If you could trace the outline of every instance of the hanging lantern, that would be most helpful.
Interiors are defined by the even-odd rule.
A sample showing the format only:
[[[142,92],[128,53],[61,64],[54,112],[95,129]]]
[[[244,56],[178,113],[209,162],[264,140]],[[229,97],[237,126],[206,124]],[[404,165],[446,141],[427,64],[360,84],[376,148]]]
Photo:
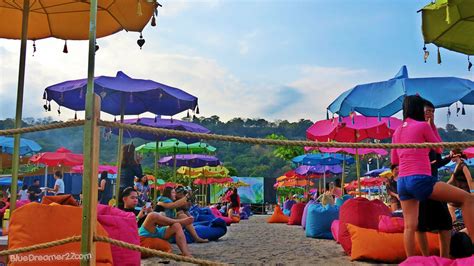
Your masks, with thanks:
[[[63,49],[63,53],[68,53],[67,40],[65,40],[65,43]]]
[[[140,33],[140,37],[137,41],[137,43],[140,48],[141,50],[142,48],[142,47],[145,43],[145,39],[143,39],[142,33]]]

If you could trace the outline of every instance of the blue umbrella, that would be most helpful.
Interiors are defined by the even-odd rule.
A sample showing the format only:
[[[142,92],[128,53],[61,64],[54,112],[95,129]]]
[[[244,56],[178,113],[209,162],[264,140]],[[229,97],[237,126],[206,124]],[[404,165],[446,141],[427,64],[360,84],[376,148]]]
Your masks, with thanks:
[[[0,178],[0,186],[10,186],[12,181],[12,177],[4,177]],[[20,180],[18,180],[18,186],[22,186],[23,184],[24,183]]]
[[[445,170],[454,171],[455,167],[456,167],[456,163],[454,162],[449,162],[448,164],[440,168],[441,170]],[[474,158],[465,160],[464,159],[464,163],[468,166],[474,166]]]
[[[391,169],[387,168],[383,167],[384,168],[376,169],[372,170],[365,173],[364,176],[367,176],[374,177],[378,176],[382,173],[387,171]]]
[[[42,149],[40,145],[35,142],[35,141],[23,138],[21,138],[20,141],[20,155],[23,155],[30,154],[38,152]],[[13,154],[14,140],[14,138],[10,137],[4,137],[0,136],[0,151],[3,153]]]
[[[343,93],[328,106],[328,110],[341,116],[348,116],[354,111],[366,116],[377,117],[389,117],[402,110],[402,104],[405,96],[418,94],[424,98],[432,102],[436,108],[443,107],[447,107],[454,103],[459,101],[463,104],[474,104],[474,83],[470,80],[453,77],[408,78],[408,72],[406,66],[403,66],[395,77],[386,81],[377,82],[359,85]],[[462,113],[465,114],[464,107]]]
[[[101,110],[112,115],[138,115],[146,112],[150,112],[157,115],[166,115],[171,116],[186,110],[197,110],[198,98],[182,90],[150,80],[134,79],[119,71],[115,77],[100,76],[94,79],[94,92],[101,97]],[[76,111],[85,110],[85,95],[87,84],[87,79],[81,79],[68,81],[53,85],[46,88],[43,98],[49,102],[53,100],[60,106],[63,106]],[[44,107],[50,109],[50,102],[49,105]]]
[[[300,175],[323,174],[329,173],[336,174],[341,174],[342,172],[342,167],[339,165],[314,165],[316,166],[301,165],[295,169],[295,172]]]
[[[293,158],[292,161],[293,163],[303,165],[308,165],[312,166],[319,165],[335,165],[342,164],[344,160],[346,164],[350,164],[354,163],[354,161],[353,157],[346,155],[342,154],[330,153],[318,153],[314,154],[307,154],[298,156]]]

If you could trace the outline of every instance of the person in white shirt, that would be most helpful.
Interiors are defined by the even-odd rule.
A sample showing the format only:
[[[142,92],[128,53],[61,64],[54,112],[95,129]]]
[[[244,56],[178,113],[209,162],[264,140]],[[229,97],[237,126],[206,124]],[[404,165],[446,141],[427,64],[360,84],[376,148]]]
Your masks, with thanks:
[[[18,194],[18,199],[21,200],[28,200],[28,186],[25,184],[24,184]]]
[[[54,175],[55,180],[56,179],[55,183],[54,188],[47,188],[47,191],[53,192],[56,195],[64,195],[65,187],[64,182],[62,178],[62,174],[60,171],[56,171]]]

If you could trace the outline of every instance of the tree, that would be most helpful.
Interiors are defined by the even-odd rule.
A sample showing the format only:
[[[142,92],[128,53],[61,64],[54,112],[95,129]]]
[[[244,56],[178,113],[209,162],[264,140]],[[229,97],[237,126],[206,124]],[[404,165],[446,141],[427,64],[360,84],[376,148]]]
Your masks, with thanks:
[[[278,146],[273,152],[274,156],[286,160],[290,160],[295,157],[299,155],[304,154],[304,150],[303,147],[289,146],[291,147],[282,146]],[[287,138],[286,137],[281,135],[272,134],[265,137],[268,139],[283,140],[287,140]]]

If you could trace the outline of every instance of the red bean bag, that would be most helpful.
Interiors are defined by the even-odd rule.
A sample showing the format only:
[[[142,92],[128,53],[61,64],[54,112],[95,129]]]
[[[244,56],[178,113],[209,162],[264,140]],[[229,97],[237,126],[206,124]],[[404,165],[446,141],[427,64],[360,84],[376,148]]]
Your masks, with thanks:
[[[381,217],[380,215],[378,229],[380,232],[391,233],[403,233],[404,231],[404,219],[400,217],[391,217],[383,215]]]
[[[216,208],[210,208],[212,213],[216,218],[220,218],[225,221],[227,225],[229,225],[233,222],[232,219],[226,216],[223,216],[221,212]]]
[[[266,221],[269,223],[288,223],[289,219],[289,217],[283,214],[283,212],[279,205],[276,205],[274,211],[274,212],[270,218]]]
[[[340,209],[339,219],[340,221],[339,235],[338,240],[345,252],[349,255],[351,254],[351,237],[346,225],[351,224],[359,227],[371,229],[378,229],[379,219],[380,214],[390,216],[392,211],[380,200],[374,200],[370,201],[365,198],[360,197],[358,198],[350,199],[343,204]]]
[[[301,225],[302,221],[302,217],[304,212],[304,209],[306,205],[306,203],[297,203],[293,205],[291,209],[291,214],[289,218],[288,224],[291,225]]]
[[[100,223],[109,234],[110,238],[126,242],[131,244],[140,245],[140,239],[138,235],[138,229],[135,215],[130,212],[125,212],[116,208],[106,205],[98,204],[97,209],[97,218]],[[140,265],[140,260],[141,256],[140,252],[127,249],[112,245],[111,248],[114,264],[115,266],[126,265]]]
[[[331,230],[334,240],[338,243],[339,243],[338,239],[339,235],[339,227],[340,223],[339,220],[334,220],[331,225]]]
[[[474,256],[472,256],[467,258],[453,259],[455,260],[450,259],[433,256],[428,257],[418,256],[414,256],[408,258],[399,265],[404,266],[423,266],[427,265],[448,266],[470,266],[474,265]]]
[[[9,229],[9,233],[8,249],[14,249],[57,240],[81,235],[82,219],[82,208],[78,207],[61,205],[54,203],[50,205],[35,203],[29,203],[15,210],[11,217]],[[59,246],[18,254],[24,256],[64,255],[64,258],[77,258],[76,254],[81,254],[81,242],[75,242]],[[96,242],[96,254],[94,259],[97,265],[113,265],[111,247],[110,243]],[[79,260],[63,260],[59,259],[43,262],[39,265],[79,265]],[[10,261],[9,265],[26,265],[24,266],[38,265],[38,262],[18,261],[16,262]],[[101,224],[97,222],[97,234],[101,236],[109,236],[107,232]]]

